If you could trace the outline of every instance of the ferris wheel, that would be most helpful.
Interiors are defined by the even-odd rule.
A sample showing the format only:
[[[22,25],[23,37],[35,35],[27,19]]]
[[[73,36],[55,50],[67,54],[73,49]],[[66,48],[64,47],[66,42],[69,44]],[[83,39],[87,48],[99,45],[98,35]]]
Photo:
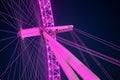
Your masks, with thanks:
[[[1,45],[0,50],[0,55],[1,57],[7,55],[8,55],[7,59],[8,64],[5,65],[3,70],[1,70],[0,79],[3,80],[61,80],[61,71],[62,69],[68,80],[81,80],[79,79],[88,80],[100,80],[101,78],[100,76],[95,73],[94,72],[94,71],[90,69],[89,64],[87,61],[87,58],[85,58],[85,54],[82,52],[88,53],[93,60],[100,69],[107,79],[112,80],[114,80],[113,79],[107,71],[102,65],[97,58],[101,59],[117,66],[120,67],[120,61],[96,51],[88,48],[81,38],[80,40],[79,36],[75,33],[81,34],[97,41],[118,51],[120,51],[120,46],[118,46],[114,44],[83,31],[75,28],[74,29],[74,25],[70,25],[56,26],[54,23],[53,14],[50,0],[17,0],[19,1],[11,0],[1,0],[2,7],[3,7],[1,11],[0,10],[1,21],[3,24],[0,30],[1,36],[0,41]],[[83,60],[83,63],[80,59],[73,55],[73,53],[62,45],[61,43],[62,43],[77,49],[80,54],[79,56],[81,56]],[[56,35],[59,33],[64,35],[64,32],[67,32],[71,34],[71,38],[73,38],[73,41],[67,40],[59,36]]]

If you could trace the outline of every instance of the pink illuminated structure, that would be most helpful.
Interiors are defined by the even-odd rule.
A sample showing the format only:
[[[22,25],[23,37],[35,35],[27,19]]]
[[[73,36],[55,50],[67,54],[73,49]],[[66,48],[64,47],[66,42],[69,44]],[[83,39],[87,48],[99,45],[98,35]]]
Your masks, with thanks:
[[[109,70],[109,67],[105,65],[102,65],[102,60],[100,63],[99,59],[106,61],[116,66],[115,67],[115,68],[111,67],[114,69],[120,67],[120,64],[119,55],[114,54],[116,58],[113,58],[111,52],[110,55],[112,56],[108,56],[107,54],[99,52],[99,50],[97,51],[91,49],[86,45],[82,39],[82,38],[86,37],[100,43],[117,51],[120,51],[120,46],[92,35],[79,29],[74,28],[73,25],[68,25],[58,26],[54,25],[54,20],[50,0],[17,0],[19,1],[13,0],[1,0],[2,3],[5,7],[6,11],[4,12],[0,11],[0,17],[3,22],[9,24],[11,28],[7,25],[7,27],[1,27],[0,32],[6,32],[6,34],[2,33],[3,38],[1,39],[0,40],[0,58],[1,58],[3,53],[3,58],[9,61],[8,65],[2,61],[3,59],[0,60],[3,63],[0,63],[0,76],[0,80],[62,80],[60,79],[65,80],[67,76],[67,80],[98,80],[102,79],[107,80],[113,80],[114,75],[112,76],[111,74],[117,73],[118,69],[116,72],[109,73],[111,72],[111,68]],[[66,37],[66,39],[63,38],[58,35],[56,37],[57,33],[63,33],[65,32],[69,32]],[[7,55],[8,57],[4,57],[4,53],[8,53]],[[64,46],[70,47],[70,51],[65,47]],[[88,64],[92,62],[94,60],[93,64]],[[118,75],[114,74],[117,76],[115,76],[116,80]],[[1,67],[4,63],[4,65],[2,69]],[[10,56],[10,61],[8,58]],[[2,41],[6,41],[7,42],[2,42]],[[15,31],[13,29],[14,27]],[[71,33],[70,35],[68,34]],[[93,44],[95,43],[90,43]],[[95,47],[97,46],[96,44]],[[71,52],[74,51],[73,53]],[[5,70],[4,68],[5,65]],[[59,70],[62,69],[61,71]]]
[[[51,5],[50,0],[38,0],[40,8],[40,11],[42,19],[42,28],[44,31],[44,28],[49,27],[54,27],[54,21],[52,13]],[[46,43],[47,52],[48,66],[48,76],[49,80],[60,80],[60,70],[58,61],[56,60],[57,59],[53,60],[49,58],[54,56],[54,55],[49,48],[51,47],[47,44]],[[56,39],[56,36],[54,32],[51,36],[52,37],[55,39]],[[55,75],[53,74],[56,73]]]
[[[42,19],[42,27],[39,26],[34,28],[22,29],[22,27],[18,33],[18,37],[19,35],[24,41],[24,38],[35,36],[42,36],[42,37],[46,42],[47,53],[48,65],[48,77],[49,79],[47,80],[60,80],[60,72],[59,63],[69,80],[79,80],[78,76],[77,76],[73,70],[74,69],[79,75],[80,76],[85,80],[101,80],[90,70],[80,61],[73,55],[72,54],[72,53],[65,48],[59,43],[56,40],[56,33],[66,32],[67,31],[71,31],[73,29],[73,25],[62,26],[58,26],[56,27],[55,28],[54,23],[51,7],[50,0],[38,0],[40,8],[40,11]],[[48,57],[53,56],[57,57],[55,59],[51,59]],[[55,73],[57,74],[54,74]]]

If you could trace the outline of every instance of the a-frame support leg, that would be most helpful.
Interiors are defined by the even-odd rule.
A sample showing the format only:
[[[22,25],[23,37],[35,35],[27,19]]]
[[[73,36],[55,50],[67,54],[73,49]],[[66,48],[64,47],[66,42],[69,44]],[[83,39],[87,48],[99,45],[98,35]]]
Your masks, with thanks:
[[[73,55],[71,55],[73,54],[69,51],[59,43],[56,41],[45,32],[43,34],[47,43],[48,43],[51,48],[51,49],[54,53],[54,54],[58,60],[58,61],[60,64],[62,68],[66,74],[68,78],[68,79],[73,77],[68,77],[70,76],[69,75],[73,75],[71,74],[68,75],[67,71],[69,72],[73,71],[70,69],[72,68],[68,68],[69,65],[69,67],[71,66],[79,75],[80,76],[84,79],[82,80],[101,80],[89,69],[80,61]],[[74,72],[72,72],[74,76],[76,74],[73,73]],[[77,80],[75,79],[70,79],[71,80]],[[76,76],[74,77],[78,78]]]

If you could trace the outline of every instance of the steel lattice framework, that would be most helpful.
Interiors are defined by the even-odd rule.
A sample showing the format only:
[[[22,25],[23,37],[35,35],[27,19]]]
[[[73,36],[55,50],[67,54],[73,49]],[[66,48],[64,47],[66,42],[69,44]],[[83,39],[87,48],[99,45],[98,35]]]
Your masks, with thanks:
[[[51,7],[51,3],[50,0],[38,0],[40,7],[40,9],[41,13],[40,11],[42,19],[42,24],[43,28],[48,27],[53,27],[54,25],[54,21]],[[50,49],[50,47],[48,44],[46,45],[47,51],[48,65],[48,70],[49,80],[60,80],[60,70],[58,62],[55,57],[55,56]],[[55,34],[54,34],[51,35],[55,40],[56,36]]]

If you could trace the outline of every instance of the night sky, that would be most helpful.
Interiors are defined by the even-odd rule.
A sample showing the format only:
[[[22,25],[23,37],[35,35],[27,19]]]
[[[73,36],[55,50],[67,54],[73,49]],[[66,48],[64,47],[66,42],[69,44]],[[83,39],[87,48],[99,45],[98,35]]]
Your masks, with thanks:
[[[55,21],[55,25],[60,25],[73,24],[75,28],[80,29],[91,34],[96,36],[113,43],[119,45],[120,45],[120,36],[119,38],[120,32],[120,10],[120,2],[117,0],[80,0],[53,0],[52,3],[54,17]],[[104,54],[115,58],[119,60],[120,60],[120,52],[114,50],[101,44],[100,42],[100,44],[97,42],[93,40],[86,38],[81,35],[79,35],[85,43],[89,48],[95,50]],[[115,66],[114,66],[110,63],[107,62],[100,59],[98,59],[105,68],[110,74],[113,78],[115,80],[120,80],[119,74],[120,76],[120,71],[119,67]],[[96,73],[101,79],[102,80],[108,80],[101,74],[104,74],[99,71],[99,69],[92,66],[95,66],[94,61],[85,53],[86,56],[92,69],[92,71]],[[75,51],[76,50],[72,51],[73,49],[66,46],[74,55],[80,59],[81,58],[77,56],[81,56],[77,54],[79,53],[74,53]],[[59,35],[67,39],[71,39],[70,38],[61,34]]]
[[[67,25],[71,24],[74,25],[75,28],[80,29],[91,34],[108,41],[118,45],[120,46],[120,27],[120,4],[119,0],[80,0],[51,0],[53,13],[55,22],[55,25]],[[87,46],[89,48],[102,53],[109,56],[117,59],[120,60],[120,52],[116,51],[113,49],[103,45],[102,44],[90,39],[78,34],[78,36],[80,36],[83,41]],[[113,79],[116,80],[120,80],[120,68],[108,62],[98,59],[105,68],[110,74]],[[107,80],[103,74],[99,69],[98,67],[95,67],[96,65],[92,59],[91,61],[91,59],[87,53],[85,53],[87,59],[93,72],[101,78],[101,80]],[[0,56],[0,73],[2,72],[8,61],[6,58],[6,56],[8,60],[10,56],[10,54],[9,54],[11,49],[9,49],[4,52],[0,52],[1,53],[6,53],[1,55]],[[68,45],[63,45],[66,47],[77,57],[81,60],[81,58],[79,54],[73,52],[78,52],[76,50],[71,47],[66,46]],[[4,23],[0,22],[0,29],[4,29],[9,30],[16,32],[18,32],[9,27],[8,28],[4,26],[9,26]],[[67,40],[71,39],[71,37],[60,34],[59,36],[60,36],[67,39]],[[0,39],[4,38],[4,36],[2,36],[7,34],[5,33],[0,32]],[[67,80],[65,76],[65,75],[62,74],[62,80]],[[0,45],[4,46],[4,43],[1,43],[0,41]],[[6,44],[9,42],[8,40],[5,44]],[[1,10],[2,8],[2,6],[0,6]],[[10,36],[10,35],[11,34],[7,35]],[[11,35],[14,36],[16,35]],[[15,46],[15,43],[14,44]]]

